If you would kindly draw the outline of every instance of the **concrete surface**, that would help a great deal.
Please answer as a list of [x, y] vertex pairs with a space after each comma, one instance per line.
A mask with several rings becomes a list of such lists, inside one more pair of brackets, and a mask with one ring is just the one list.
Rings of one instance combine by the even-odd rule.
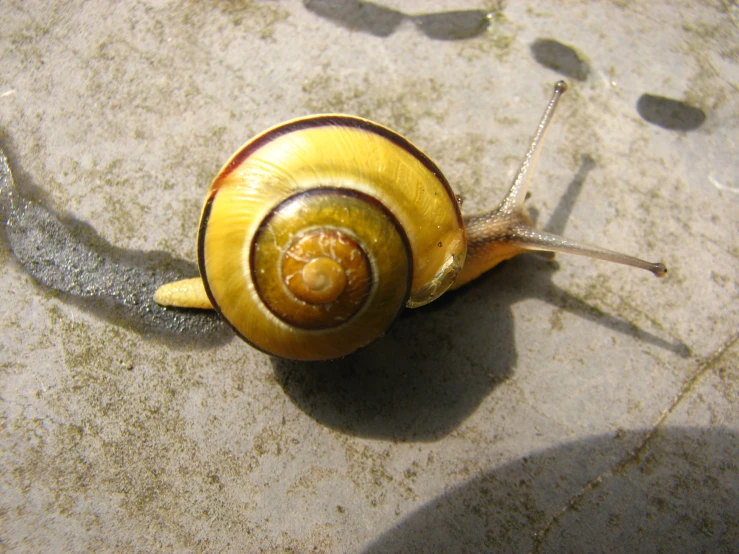
[[[739, 9], [734, 1], [498, 3], [481, 1], [385, 1], [381, 4], [326, 1], [58, 2], [19, 0], [0, 3], [0, 145], [9, 162], [0, 168], [3, 217], [0, 364], [0, 550], [12, 552], [372, 552], [737, 551], [739, 522], [739, 343], [739, 160]], [[195, 274], [195, 230], [205, 189], [226, 158], [254, 133], [293, 116], [333, 110], [369, 117], [409, 137], [438, 163], [472, 211], [495, 204], [510, 181], [555, 82], [564, 76], [571, 85], [551, 131], [529, 200], [542, 227], [667, 264], [671, 274], [661, 282], [645, 272], [563, 255], [554, 263], [532, 256], [512, 260], [464, 289], [401, 317], [381, 341], [337, 363], [301, 364], [271, 359], [237, 340], [211, 315], [165, 311], [151, 303], [150, 292], [169, 277]]]

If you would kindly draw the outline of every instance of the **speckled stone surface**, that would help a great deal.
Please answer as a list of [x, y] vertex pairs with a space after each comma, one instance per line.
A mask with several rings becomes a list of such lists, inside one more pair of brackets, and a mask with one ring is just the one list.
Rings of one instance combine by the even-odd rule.
[[[51, 2], [10, 0], [0, 4], [0, 150], [0, 208], [5, 222], [0, 243], [0, 552], [395, 552], [736, 551], [739, 540], [739, 157], [739, 7], [732, 1], [499, 3], [491, 1], [401, 1]], [[645, 272], [562, 254], [555, 262], [523, 255], [425, 308], [404, 312], [386, 336], [361, 352], [337, 362], [306, 364], [275, 359], [249, 348], [210, 314], [163, 310], [151, 302], [151, 291], [170, 278], [196, 275], [195, 233], [205, 190], [221, 166], [252, 135], [286, 119], [317, 112], [344, 112], [377, 121], [408, 137], [436, 161], [472, 213], [499, 201], [519, 164], [555, 81], [569, 81], [533, 183], [529, 205], [543, 229], [666, 263], [671, 273], [661, 282]]]

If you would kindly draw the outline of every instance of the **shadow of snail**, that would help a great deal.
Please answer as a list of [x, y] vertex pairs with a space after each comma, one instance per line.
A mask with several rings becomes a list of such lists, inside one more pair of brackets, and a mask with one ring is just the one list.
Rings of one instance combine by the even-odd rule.
[[[687, 348], [652, 335], [619, 318], [602, 313], [551, 284], [553, 264], [538, 257], [517, 257], [451, 295], [440, 295], [515, 254], [535, 250], [547, 256], [553, 251], [571, 252], [643, 267], [661, 276], [665, 267], [559, 238], [579, 190], [594, 162], [587, 156], [543, 231], [537, 231], [523, 203], [541, 142], [564, 84], [559, 83], [510, 191], [498, 207], [481, 215], [462, 216], [457, 199], [438, 168], [414, 146], [388, 129], [362, 119], [345, 116], [313, 116], [278, 126], [253, 139], [230, 160], [211, 186], [199, 234], [200, 270], [209, 283], [207, 295], [201, 279], [179, 281], [156, 294], [159, 302], [202, 308], [216, 307], [239, 335], [277, 355], [271, 359], [276, 379], [294, 403], [321, 424], [355, 435], [398, 440], [435, 440], [456, 428], [515, 367], [516, 357], [511, 305], [526, 298], [539, 298], [616, 331], [685, 356]], [[20, 192], [2, 156], [0, 183], [3, 215], [7, 218], [6, 234], [15, 257], [33, 277], [65, 299], [116, 323], [129, 325], [142, 334], [163, 338], [174, 347], [214, 347], [230, 338], [212, 310], [163, 308], [152, 301], [158, 284], [198, 271], [191, 264], [162, 253], [118, 249], [105, 241], [90, 226], [71, 217], [60, 217]], [[297, 335], [297, 342], [261, 343], [252, 337], [249, 322], [268, 330], [277, 328], [279, 340]], [[286, 305], [262, 307], [262, 298], [275, 299], [273, 288], [303, 309], [297, 316], [279, 315]], [[401, 252], [390, 265], [379, 263], [390, 258], [385, 234], [393, 239]], [[252, 259], [271, 259], [272, 273], [248, 267]], [[324, 295], [336, 294], [336, 266], [347, 268], [339, 279], [338, 309]], [[257, 316], [232, 318], [233, 305], [247, 305]], [[280, 279], [287, 274], [304, 280], [297, 293]], [[309, 364], [289, 359], [339, 358], [359, 348], [351, 357]], [[365, 208], [370, 210], [370, 232], [353, 230], [356, 223], [365, 224]], [[394, 302], [373, 303], [386, 286]], [[361, 321], [348, 341], [343, 333], [354, 319]], [[437, 297], [437, 301], [412, 310], [403, 310], [403, 304], [418, 305]], [[397, 322], [381, 341], [371, 342], [382, 335], [398, 314]], [[246, 208], [238, 202], [216, 203], [228, 198], [247, 199]], [[364, 265], [365, 277], [359, 280], [356, 264]], [[310, 304], [311, 295], [324, 296], [321, 302]], [[320, 221], [310, 221], [317, 204]], [[262, 241], [251, 241], [249, 232], [261, 235]], [[328, 272], [309, 269], [328, 265]], [[310, 264], [317, 251], [320, 264]], [[30, 178], [21, 173], [26, 189]]]

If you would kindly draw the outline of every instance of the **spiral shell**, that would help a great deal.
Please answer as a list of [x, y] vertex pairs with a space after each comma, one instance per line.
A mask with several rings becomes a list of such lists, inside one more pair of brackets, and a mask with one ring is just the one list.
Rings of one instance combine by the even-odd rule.
[[202, 215], [198, 238], [200, 277], [162, 284], [153, 295], [159, 305], [183, 308], [215, 308], [242, 338], [261, 350], [287, 359], [316, 360], [343, 357], [381, 336], [403, 306], [416, 307], [432, 301], [451, 287], [458, 288], [505, 260], [524, 252], [571, 253], [645, 269], [662, 278], [668, 273], [665, 265], [536, 230], [524, 204], [532, 175], [556, 107], [567, 86], [558, 81], [517, 174], [503, 200], [490, 210], [462, 218], [458, 201], [438, 167], [415, 146], [387, 128], [357, 117], [337, 115], [312, 116], [283, 123], [254, 138], [233, 156], [212, 183]]
[[404, 305], [417, 306], [434, 300], [450, 286], [464, 262], [466, 250], [465, 234], [458, 203], [448, 183], [434, 163], [406, 139], [375, 123], [349, 116], [313, 116], [281, 124], [254, 138], [235, 154], [212, 183], [202, 215], [198, 240], [200, 272], [210, 301], [241, 337], [260, 349], [283, 357], [303, 360], [336, 358], [347, 355], [382, 335]]

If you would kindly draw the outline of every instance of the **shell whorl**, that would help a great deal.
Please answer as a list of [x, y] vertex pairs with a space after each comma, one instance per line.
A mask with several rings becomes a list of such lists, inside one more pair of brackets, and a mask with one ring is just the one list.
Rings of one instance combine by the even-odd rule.
[[318, 330], [338, 327], [355, 317], [361, 317], [366, 325], [378, 323], [385, 319], [381, 314], [362, 313], [368, 301], [381, 306], [402, 305], [409, 291], [412, 260], [407, 238], [397, 221], [386, 208], [371, 198], [351, 190], [316, 188], [293, 196], [276, 207], [262, 223], [252, 243], [250, 266], [257, 293], [272, 313], [282, 321], [300, 328]]
[[464, 261], [466, 243], [458, 205], [450, 187], [432, 161], [410, 143], [388, 129], [362, 119], [345, 116], [316, 116], [280, 125], [256, 137], [232, 157], [212, 183], [201, 221], [198, 244], [201, 274], [211, 303], [243, 338], [258, 348], [283, 357], [298, 359], [327, 359], [347, 355], [382, 335], [405, 304], [418, 305], [431, 301], [446, 290]]

